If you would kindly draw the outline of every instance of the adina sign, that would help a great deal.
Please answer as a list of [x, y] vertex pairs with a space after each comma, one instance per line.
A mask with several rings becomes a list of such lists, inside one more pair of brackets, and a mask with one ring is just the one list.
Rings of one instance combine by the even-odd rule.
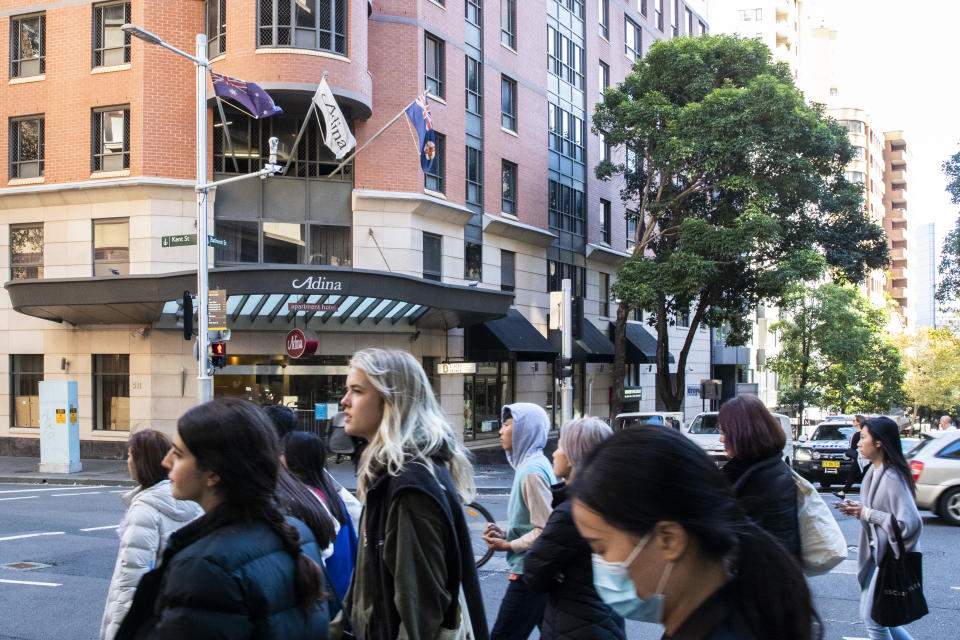
[[318, 344], [318, 338], [314, 332], [307, 330], [293, 329], [287, 333], [285, 344], [285, 352], [292, 358], [296, 359], [310, 356], [316, 352]]

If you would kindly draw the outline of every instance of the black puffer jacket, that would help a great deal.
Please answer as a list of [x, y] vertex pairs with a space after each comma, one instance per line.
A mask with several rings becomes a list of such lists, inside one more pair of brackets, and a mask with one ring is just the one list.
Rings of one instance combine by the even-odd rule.
[[778, 454], [766, 459], [751, 461], [732, 459], [722, 468], [731, 484], [732, 488], [747, 516], [782, 543], [781, 544], [799, 560], [801, 555], [796, 484], [790, 469]]
[[553, 510], [541, 534], [525, 555], [523, 579], [531, 589], [550, 594], [540, 630], [541, 638], [548, 640], [568, 639], [585, 640], [617, 640], [626, 638], [623, 619], [600, 599], [593, 585], [593, 570], [589, 545], [578, 533], [572, 517], [572, 501], [567, 498], [565, 484], [553, 486]]
[[[117, 635], [117, 639], [182, 640], [238, 640], [242, 639], [273, 640], [325, 639], [329, 631], [328, 607], [325, 603], [306, 612], [297, 606], [294, 585], [294, 560], [284, 549], [281, 540], [265, 523], [231, 524], [209, 530], [207, 515], [174, 533], [171, 537], [160, 568], [146, 574], [140, 583], [130, 610]], [[320, 565], [319, 551], [310, 530], [298, 520], [287, 518], [298, 529], [304, 553]]]

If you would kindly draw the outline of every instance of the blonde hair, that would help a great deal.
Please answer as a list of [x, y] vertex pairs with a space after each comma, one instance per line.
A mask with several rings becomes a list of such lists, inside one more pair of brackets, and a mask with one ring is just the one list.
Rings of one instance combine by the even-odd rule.
[[351, 359], [350, 366], [362, 371], [383, 402], [383, 416], [377, 432], [362, 454], [358, 467], [358, 495], [364, 500], [367, 487], [374, 481], [380, 469], [385, 469], [390, 475], [398, 475], [405, 463], [418, 460], [426, 460], [440, 452], [449, 452], [450, 457], [446, 462], [461, 500], [465, 503], [471, 502], [475, 496], [475, 485], [472, 466], [467, 451], [455, 435], [435, 398], [427, 376], [419, 362], [407, 351], [370, 348], [356, 352]]
[[559, 436], [559, 445], [574, 471], [578, 468], [590, 450], [607, 438], [613, 435], [611, 427], [597, 417], [585, 417], [584, 418], [574, 419], [562, 425]]

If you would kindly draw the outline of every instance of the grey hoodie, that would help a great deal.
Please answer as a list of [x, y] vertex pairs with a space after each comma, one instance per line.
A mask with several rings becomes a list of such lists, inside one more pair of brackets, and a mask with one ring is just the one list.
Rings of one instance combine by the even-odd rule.
[[549, 429], [549, 417], [543, 408], [533, 403], [515, 403], [503, 406], [502, 415], [502, 422], [512, 416], [513, 422], [512, 449], [505, 451], [508, 461], [515, 470], [531, 456], [541, 453], [547, 442], [547, 436]]

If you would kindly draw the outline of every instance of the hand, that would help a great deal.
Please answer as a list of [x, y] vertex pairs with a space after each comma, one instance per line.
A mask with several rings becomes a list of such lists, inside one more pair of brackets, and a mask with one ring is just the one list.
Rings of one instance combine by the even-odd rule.
[[507, 534], [494, 523], [488, 523], [483, 535], [485, 537], [498, 538], [505, 539]]
[[862, 504], [848, 499], [841, 502], [834, 503], [835, 508], [845, 515], [851, 516], [859, 519], [862, 511]]
[[483, 537], [484, 542], [488, 544], [488, 547], [494, 551], [511, 551], [511, 544], [503, 538], [495, 535], [488, 534], [484, 534]]

